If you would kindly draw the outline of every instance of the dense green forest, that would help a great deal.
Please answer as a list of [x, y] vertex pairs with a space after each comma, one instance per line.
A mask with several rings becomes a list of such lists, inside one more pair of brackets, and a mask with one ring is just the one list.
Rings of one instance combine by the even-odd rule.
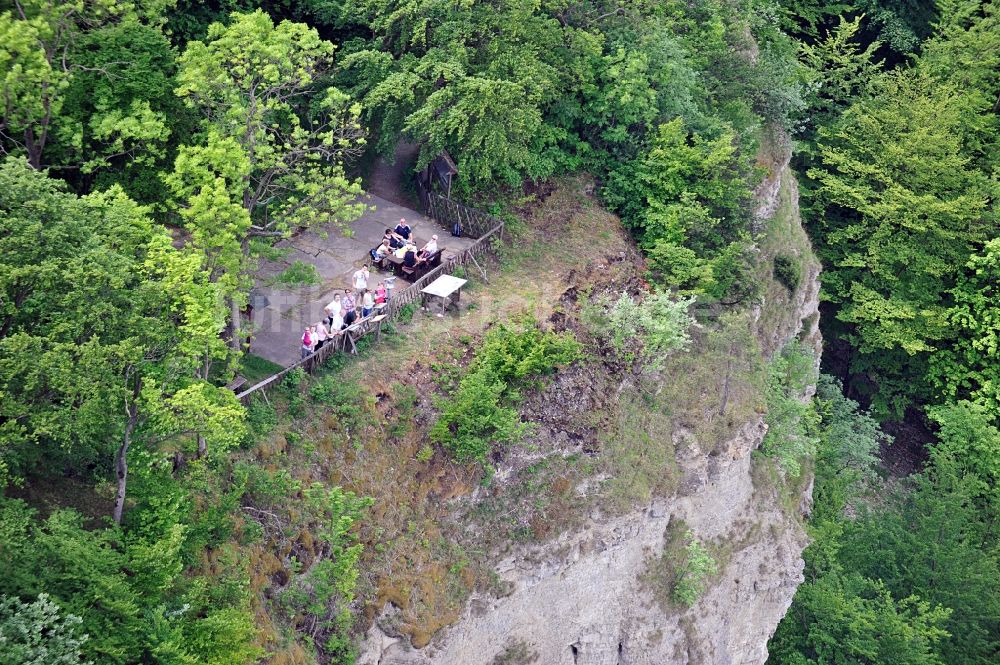
[[[255, 268], [294, 229], [356, 219], [365, 170], [404, 140], [419, 144], [418, 169], [446, 149], [458, 165], [457, 196], [508, 217], [542, 182], [587, 173], [604, 205], [618, 215], [643, 255], [646, 280], [663, 297], [641, 312], [625, 297], [615, 339], [642, 336], [651, 354], [683, 345], [682, 312], [693, 299], [719, 320], [761, 302], [752, 196], [766, 169], [759, 156], [769, 136], [791, 140], [805, 223], [823, 265], [823, 329], [828, 349], [817, 397], [794, 415], [799, 431], [764, 442], [789, 474], [816, 469], [805, 582], [769, 647], [774, 663], [995, 663], [1000, 656], [1000, 267], [1000, 17], [993, 2], [887, 0], [353, 0], [0, 0], [0, 485], [0, 646], [0, 663], [254, 663], [288, 642], [317, 662], [353, 663], [362, 613], [356, 598], [360, 548], [355, 527], [371, 502], [335, 485], [308, 484], [239, 456], [277, 422], [271, 404], [242, 406], [225, 386], [242, 366], [249, 328], [243, 317]], [[490, 336], [430, 438], [462, 464], [484, 466], [489, 448], [521, 427], [508, 404], [529, 381], [576, 356], [577, 342], [529, 331]], [[298, 566], [277, 597], [264, 599], [245, 554], [270, 526], [244, 517], [294, 505], [294, 525], [316, 534], [314, 565]], [[879, 426], [906, 418], [933, 440], [916, 442], [919, 474], [894, 478], [878, 460], [889, 439]], [[773, 274], [794, 291], [803, 270], [793, 257], [778, 257]], [[343, 386], [317, 383], [309, 391], [319, 400], [358, 400]], [[466, 431], [453, 427], [481, 406], [484, 392], [493, 402]], [[294, 413], [298, 377], [285, 384]]]

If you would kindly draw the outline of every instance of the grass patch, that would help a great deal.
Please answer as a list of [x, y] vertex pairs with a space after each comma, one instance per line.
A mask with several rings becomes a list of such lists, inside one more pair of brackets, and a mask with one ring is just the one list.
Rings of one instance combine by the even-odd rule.
[[734, 435], [738, 429], [766, 412], [766, 404], [763, 396], [766, 374], [756, 339], [751, 329], [750, 314], [745, 313], [726, 313], [714, 323], [695, 331], [691, 350], [670, 356], [665, 362], [659, 400], [666, 408], [674, 423], [692, 430], [703, 451], [707, 453]]
[[637, 388], [622, 394], [611, 429], [605, 439], [600, 463], [602, 470], [611, 477], [605, 482], [606, 498], [613, 510], [627, 510], [636, 505], [649, 502], [654, 495], [667, 496], [677, 488], [680, 474], [676, 461], [672, 437], [673, 423], [656, 396]]
[[464, 513], [461, 521], [471, 526], [462, 536], [462, 540], [470, 549], [473, 545], [485, 551], [506, 551], [515, 543], [538, 542], [557, 534], [575, 524], [582, 523], [588, 499], [575, 491], [580, 481], [594, 472], [591, 459], [577, 455], [567, 456], [553, 455], [537, 461], [521, 471], [510, 482], [493, 484], [486, 495]]
[[322, 283], [322, 280], [315, 265], [301, 260], [295, 260], [283, 271], [266, 280], [266, 284], [271, 287], [275, 286], [292, 287], [316, 286]]
[[256, 383], [279, 372], [285, 368], [280, 365], [270, 361], [260, 356], [255, 355], [251, 353], [245, 353], [242, 358], [240, 364], [239, 374], [246, 378], [251, 385]]

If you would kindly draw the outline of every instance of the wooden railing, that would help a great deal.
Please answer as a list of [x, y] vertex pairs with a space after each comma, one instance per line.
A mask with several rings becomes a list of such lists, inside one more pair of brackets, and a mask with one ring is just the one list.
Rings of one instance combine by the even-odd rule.
[[461, 225], [463, 235], [472, 238], [482, 238], [501, 222], [495, 217], [482, 211], [467, 206], [444, 196], [430, 189], [422, 178], [417, 177], [417, 184], [420, 200], [426, 215], [439, 223], [450, 234], [456, 222]]
[[375, 331], [385, 322], [394, 320], [406, 305], [413, 303], [421, 298], [420, 292], [438, 277], [451, 271], [456, 267], [472, 264], [481, 269], [476, 257], [481, 256], [493, 250], [493, 243], [502, 241], [504, 226], [503, 222], [498, 222], [495, 226], [478, 238], [470, 247], [459, 253], [443, 259], [441, 264], [404, 289], [394, 293], [382, 312], [387, 317], [376, 324], [371, 316], [361, 320], [339, 334], [315, 352], [275, 374], [238, 393], [237, 398], [246, 405], [252, 395], [267, 388], [275, 386], [288, 373], [299, 368], [311, 374], [324, 364], [329, 357], [338, 352], [347, 352], [357, 340]]

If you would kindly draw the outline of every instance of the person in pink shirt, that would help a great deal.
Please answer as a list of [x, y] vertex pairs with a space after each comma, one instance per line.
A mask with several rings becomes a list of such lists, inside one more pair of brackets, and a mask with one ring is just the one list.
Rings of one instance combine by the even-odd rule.
[[384, 304], [387, 300], [387, 291], [385, 287], [384, 282], [379, 282], [375, 290], [375, 304]]
[[311, 330], [309, 326], [306, 326], [301, 339], [301, 358], [304, 359], [313, 353], [313, 338]]

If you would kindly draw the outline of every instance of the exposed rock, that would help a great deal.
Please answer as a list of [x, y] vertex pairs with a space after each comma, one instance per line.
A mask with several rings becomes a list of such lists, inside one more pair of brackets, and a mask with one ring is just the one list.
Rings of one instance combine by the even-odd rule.
[[[439, 632], [427, 647], [417, 650], [387, 632], [383, 620], [374, 621], [364, 643], [359, 665], [491, 665], [515, 643], [535, 662], [548, 665], [761, 665], [767, 659], [766, 643], [790, 604], [802, 576], [801, 552], [807, 541], [800, 519], [810, 510], [811, 482], [804, 484], [801, 497], [783, 502], [772, 482], [755, 482], [753, 451], [759, 447], [768, 428], [758, 416], [721, 444], [702, 446], [692, 431], [677, 426], [671, 435], [681, 478], [674, 497], [656, 497], [649, 505], [609, 519], [595, 510], [587, 527], [561, 535], [541, 545], [521, 548], [497, 563], [495, 573], [510, 592], [500, 597], [482, 594], [471, 597], [459, 622]], [[720, 571], [705, 592], [691, 608], [664, 607], [649, 565], [663, 554], [668, 525], [681, 519], [699, 540], [725, 552], [720, 559]], [[818, 263], [809, 252], [800, 288], [788, 295], [779, 312], [757, 317], [757, 337], [768, 355], [796, 337], [819, 349], [818, 316]], [[562, 413], [547, 419], [554, 442], [562, 446], [574, 441], [577, 449], [598, 438], [594, 431], [583, 431], [579, 412], [601, 400], [615, 399], [606, 387], [579, 375], [558, 380], [554, 388], [562, 397]], [[758, 193], [758, 215], [774, 215], [783, 178], [791, 178], [786, 159], [779, 159]]]

